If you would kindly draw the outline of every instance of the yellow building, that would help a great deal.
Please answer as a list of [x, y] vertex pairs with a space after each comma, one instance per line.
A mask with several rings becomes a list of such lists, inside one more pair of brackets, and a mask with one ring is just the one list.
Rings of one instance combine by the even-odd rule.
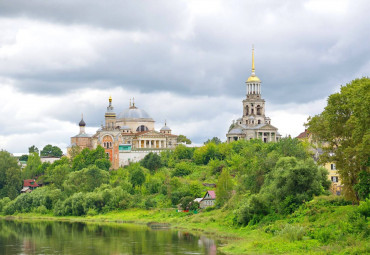
[[[339, 174], [336, 168], [336, 167], [335, 163], [331, 162], [327, 163], [325, 163], [323, 167], [328, 170], [329, 174], [328, 173], [328, 178], [331, 182], [331, 187], [330, 189], [332, 193], [336, 195], [340, 195], [342, 190], [342, 185], [341, 183]], [[313, 152], [315, 161], [317, 161], [319, 157], [322, 153], [322, 149], [317, 145], [319, 144], [314, 144], [312, 137], [312, 136], [306, 129], [305, 131], [299, 134], [296, 138], [302, 141], [308, 142], [312, 144], [316, 145], [312, 147]]]

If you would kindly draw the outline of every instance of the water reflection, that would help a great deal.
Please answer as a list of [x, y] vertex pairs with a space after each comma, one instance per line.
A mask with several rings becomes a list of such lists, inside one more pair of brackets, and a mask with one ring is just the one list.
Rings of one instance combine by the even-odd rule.
[[0, 220], [0, 254], [82, 254], [80, 255], [89, 254], [125, 255], [142, 254], [203, 254], [212, 255], [221, 254], [217, 249], [218, 242], [203, 236], [196, 236], [190, 233], [182, 231], [164, 230], [153, 230], [145, 226], [118, 224], [105, 224], [83, 223], [40, 221], [14, 221]]

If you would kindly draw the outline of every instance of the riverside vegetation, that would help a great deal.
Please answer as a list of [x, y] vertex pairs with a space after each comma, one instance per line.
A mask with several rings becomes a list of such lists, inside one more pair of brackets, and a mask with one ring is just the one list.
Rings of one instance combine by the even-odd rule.
[[[189, 148], [180, 144], [174, 151], [166, 150], [159, 155], [150, 152], [140, 163], [135, 163], [123, 168], [109, 171], [110, 163], [102, 147], [92, 150], [74, 148], [71, 159], [64, 157], [52, 164], [41, 163], [36, 152], [28, 158], [29, 164], [25, 170], [27, 176], [37, 177], [45, 185], [30, 193], [17, 195], [22, 185], [21, 171], [15, 158], [5, 151], [0, 151], [0, 214], [5, 215], [15, 215], [21, 217], [42, 217], [56, 219], [67, 218], [72, 220], [149, 222], [153, 221], [170, 223], [174, 226], [212, 234], [228, 240], [221, 251], [232, 254], [269, 253], [295, 253], [352, 254], [369, 253], [369, 223], [370, 209], [368, 161], [358, 161], [365, 158], [367, 146], [356, 148], [362, 157], [355, 158], [360, 170], [351, 172], [352, 182], [345, 181], [347, 197], [330, 196], [329, 189], [328, 172], [313, 161], [309, 144], [295, 139], [285, 138], [276, 143], [263, 143], [259, 140], [237, 141], [230, 144], [210, 142], [199, 148]], [[196, 209], [199, 205], [192, 201], [197, 197], [202, 197], [207, 189], [202, 183], [216, 183], [216, 205], [200, 212], [178, 213], [175, 208], [179, 205], [184, 209]], [[369, 86], [368, 78], [364, 83], [354, 82], [346, 86]], [[369, 132], [367, 123], [365, 129], [357, 130], [356, 135], [362, 130], [365, 137]], [[369, 138], [363, 140], [356, 139], [366, 144]], [[316, 128], [315, 122], [312, 129]]]

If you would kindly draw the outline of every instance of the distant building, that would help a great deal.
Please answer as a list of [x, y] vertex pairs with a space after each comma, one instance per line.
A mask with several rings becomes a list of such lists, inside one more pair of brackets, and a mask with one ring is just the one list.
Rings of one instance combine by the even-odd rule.
[[41, 163], [45, 163], [46, 162], [51, 163], [51, 164], [55, 162], [55, 161], [60, 159], [60, 157], [54, 157], [42, 156], [41, 158], [40, 156]]
[[80, 128], [79, 134], [71, 138], [71, 145], [68, 150], [73, 146], [78, 146], [82, 148], [87, 148], [94, 149], [99, 145], [103, 147], [109, 158], [112, 163], [112, 168], [116, 169], [122, 166], [127, 165], [131, 162], [136, 162], [144, 158], [149, 152], [158, 153], [162, 150], [175, 148], [177, 145], [177, 135], [173, 135], [170, 127], [168, 127], [166, 121], [160, 131], [156, 131], [154, 127], [155, 121], [144, 111], [135, 106], [135, 102], [130, 103], [129, 108], [116, 115], [112, 102], [112, 98], [110, 97], [108, 106], [105, 115], [105, 124], [92, 135], [86, 134], [85, 129], [86, 124], [82, 117], [79, 124]]
[[200, 204], [200, 208], [202, 209], [208, 207], [213, 206], [215, 205], [216, 195], [215, 191], [211, 190], [209, 192], [208, 190], [202, 199], [201, 198]]
[[279, 140], [281, 136], [278, 132], [277, 128], [271, 125], [271, 119], [265, 115], [265, 101], [262, 97], [261, 90], [261, 80], [255, 75], [254, 56], [254, 49], [252, 49], [252, 72], [251, 76], [247, 79], [246, 84], [246, 88], [247, 92], [246, 97], [242, 102], [243, 106], [243, 116], [232, 123], [227, 134], [226, 135], [228, 143], [239, 140], [243, 140], [260, 139], [264, 142], [275, 142]]

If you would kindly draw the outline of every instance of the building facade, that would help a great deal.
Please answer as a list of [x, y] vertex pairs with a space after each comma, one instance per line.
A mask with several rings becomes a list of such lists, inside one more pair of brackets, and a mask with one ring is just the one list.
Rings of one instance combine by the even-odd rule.
[[277, 128], [271, 125], [271, 119], [265, 115], [265, 101], [262, 97], [261, 92], [261, 80], [255, 75], [254, 56], [254, 49], [252, 49], [252, 71], [251, 76], [247, 79], [246, 84], [246, 98], [242, 101], [243, 109], [243, 116], [232, 123], [227, 134], [226, 135], [228, 143], [242, 139], [246, 140], [255, 139], [260, 139], [265, 142], [275, 142], [279, 140], [281, 136], [278, 132]]
[[105, 115], [105, 123], [92, 135], [86, 134], [85, 129], [86, 124], [82, 118], [79, 124], [80, 128], [79, 134], [71, 138], [71, 146], [78, 146], [81, 148], [87, 148], [94, 149], [99, 145], [104, 148], [112, 164], [113, 170], [132, 162], [136, 162], [142, 159], [150, 152], [158, 153], [164, 149], [171, 149], [177, 147], [177, 135], [173, 135], [171, 129], [167, 126], [166, 122], [159, 132], [155, 130], [155, 121], [144, 111], [135, 106], [135, 102], [129, 104], [129, 108], [116, 115], [112, 103], [112, 99], [110, 96], [108, 106]]

